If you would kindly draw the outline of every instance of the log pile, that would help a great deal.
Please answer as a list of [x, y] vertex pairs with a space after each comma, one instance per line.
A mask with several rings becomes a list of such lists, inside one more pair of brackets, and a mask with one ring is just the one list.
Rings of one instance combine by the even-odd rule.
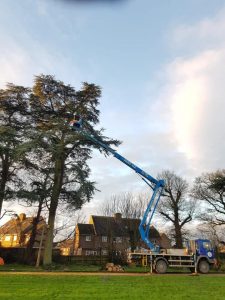
[[107, 263], [105, 269], [107, 270], [105, 271], [112, 272], [124, 272], [124, 270], [122, 266], [120, 265], [114, 265], [114, 263]]

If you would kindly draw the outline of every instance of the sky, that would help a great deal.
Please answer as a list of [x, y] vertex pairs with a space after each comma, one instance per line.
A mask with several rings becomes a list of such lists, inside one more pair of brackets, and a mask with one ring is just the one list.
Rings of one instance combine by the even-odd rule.
[[[168, 169], [187, 179], [190, 183], [203, 172], [208, 172], [223, 168], [225, 163], [225, 117], [224, 85], [225, 71], [225, 2], [220, 0], [171, 0], [165, 1], [147, 0], [87, 1], [59, 0], [0, 0], [0, 88], [4, 88], [7, 82], [31, 87], [35, 74], [50, 74], [78, 89], [83, 81], [102, 86], [102, 95], [100, 107], [101, 113], [100, 120], [107, 136], [119, 139], [123, 142], [117, 151], [155, 177], [161, 170]], [[98, 183], [96, 187], [102, 192], [97, 192], [91, 202], [84, 207], [86, 214], [96, 213], [101, 204], [113, 194], [118, 194], [129, 191], [136, 193], [144, 191], [145, 186], [134, 172], [112, 157], [107, 158], [94, 151], [90, 165], [92, 169], [91, 178]]]

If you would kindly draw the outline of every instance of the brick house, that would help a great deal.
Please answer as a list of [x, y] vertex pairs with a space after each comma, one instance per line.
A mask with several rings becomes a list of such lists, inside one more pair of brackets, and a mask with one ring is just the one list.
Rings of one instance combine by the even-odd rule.
[[[141, 240], [138, 228], [140, 223], [140, 219], [122, 218], [121, 213], [116, 213], [113, 217], [97, 216], [91, 216], [89, 220], [89, 224], [82, 224], [78, 223], [75, 230], [75, 237], [74, 254], [86, 256], [91, 255], [99, 255], [106, 256], [111, 255], [112, 252], [116, 252], [120, 253], [129, 249], [133, 250], [137, 247], [142, 248], [140, 247], [146, 248], [146, 246]], [[154, 243], [158, 245], [163, 248], [171, 248], [171, 241], [165, 234], [161, 234], [152, 226], [150, 230], [150, 240]]]
[[[10, 220], [0, 227], [0, 248], [25, 248], [27, 245], [30, 238], [32, 231], [34, 217], [27, 217], [26, 214], [22, 213], [19, 215], [15, 218], [10, 219]], [[44, 219], [40, 217], [37, 228], [37, 234], [35, 240], [34, 248], [37, 248], [39, 245], [43, 228], [46, 227], [46, 223]]]
[[64, 240], [60, 242], [55, 243], [55, 246], [53, 242], [54, 248], [54, 249], [58, 249], [60, 254], [60, 255], [64, 256], [68, 256], [73, 255], [74, 251], [74, 239], [69, 238], [69, 239]]
[[225, 253], [225, 242], [224, 241], [220, 241], [218, 247], [219, 254], [220, 253]]

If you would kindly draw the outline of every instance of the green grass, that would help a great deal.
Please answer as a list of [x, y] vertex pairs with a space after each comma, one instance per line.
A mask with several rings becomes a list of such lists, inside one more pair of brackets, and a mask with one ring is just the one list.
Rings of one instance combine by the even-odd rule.
[[[72, 264], [65, 265], [61, 264], [53, 264], [49, 270], [49, 271], [70, 272], [95, 272], [104, 271], [104, 267], [100, 265], [92, 265]], [[3, 271], [15, 271], [20, 272], [24, 271], [31, 272], [38, 272], [46, 270], [42, 267], [36, 268], [33, 266], [26, 265], [20, 264], [5, 264], [4, 266], [0, 266], [0, 274], [2, 270]], [[125, 272], [132, 273], [145, 273], [149, 272], [149, 267], [133, 266], [125, 266], [124, 268]]]
[[[96, 265], [86, 265], [72, 264], [68, 265], [58, 264], [53, 264], [49, 270], [49, 271], [70, 272], [97, 272], [101, 270], [102, 268], [102, 266]], [[15, 271], [20, 272], [24, 271], [31, 272], [38, 272], [46, 270], [42, 267], [36, 268], [33, 266], [26, 265], [20, 264], [6, 264], [2, 266], [0, 266], [0, 274], [2, 270], [3, 271]]]
[[161, 299], [166, 300], [198, 300], [200, 299], [221, 300], [225, 298], [225, 276], [213, 276], [209, 275], [205, 276], [171, 275], [157, 276], [108, 276], [104, 275], [96, 276], [75, 276], [69, 275], [65, 276], [33, 275], [18, 275], [8, 274], [6, 275], [0, 274], [0, 299], [7, 300], [26, 300], [30, 299], [34, 300], [43, 299], [47, 300], [76, 299], [89, 299], [93, 300], [110, 299], [118, 300], [125, 299], [146, 299], [157, 300]]

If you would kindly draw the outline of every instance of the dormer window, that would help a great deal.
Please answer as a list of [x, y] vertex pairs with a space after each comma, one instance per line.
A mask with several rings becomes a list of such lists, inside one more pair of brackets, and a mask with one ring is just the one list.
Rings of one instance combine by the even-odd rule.
[[86, 235], [85, 241], [91, 241], [91, 235]]
[[102, 242], [107, 242], [108, 241], [107, 236], [102, 236]]
[[122, 237], [116, 237], [116, 243], [122, 243]]
[[11, 236], [10, 235], [6, 235], [5, 237], [5, 241], [10, 241], [11, 240]]
[[28, 235], [26, 235], [25, 240], [26, 243], [28, 243], [30, 239], [30, 236]]

